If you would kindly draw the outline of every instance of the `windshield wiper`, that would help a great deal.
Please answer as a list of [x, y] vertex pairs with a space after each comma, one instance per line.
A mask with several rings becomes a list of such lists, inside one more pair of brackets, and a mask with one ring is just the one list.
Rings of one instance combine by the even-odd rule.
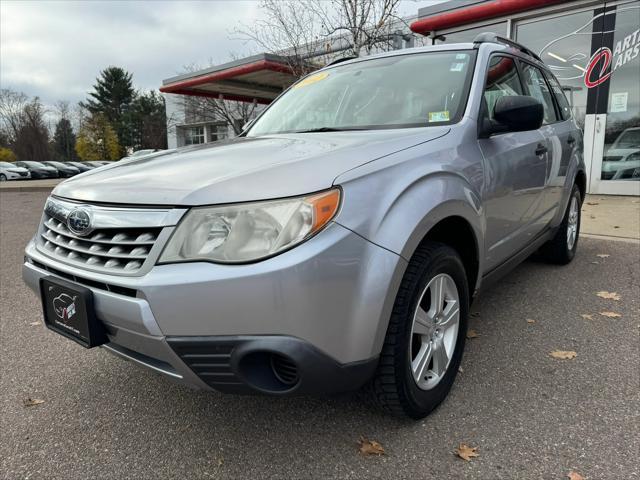
[[345, 131], [358, 130], [362, 130], [362, 128], [352, 127], [343, 128], [327, 127], [320, 127], [311, 129], [303, 130], [295, 130], [290, 133], [306, 133], [327, 132], [334, 132]]

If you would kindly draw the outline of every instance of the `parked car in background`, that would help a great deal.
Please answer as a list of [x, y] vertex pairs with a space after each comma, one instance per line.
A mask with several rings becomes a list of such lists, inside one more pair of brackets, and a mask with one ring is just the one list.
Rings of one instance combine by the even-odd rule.
[[92, 169], [96, 168], [95, 166], [90, 164], [86, 162], [74, 161], [70, 161], [65, 163], [67, 163], [67, 164], [75, 167], [79, 169], [81, 173], [92, 170]]
[[34, 161], [16, 161], [15, 165], [29, 170], [32, 179], [37, 179], [58, 178], [59, 174], [57, 169], [51, 166], [46, 165], [40, 162]]
[[640, 127], [634, 127], [623, 130], [603, 156], [601, 179], [606, 180], [637, 180], [640, 176]]
[[[131, 160], [60, 183], [47, 200], [38, 230], [26, 248], [22, 278], [41, 297], [46, 327], [89, 348], [97, 346], [190, 386], [232, 393], [259, 393], [277, 395], [333, 393], [365, 387], [372, 399], [390, 412], [420, 419], [444, 400], [458, 374], [466, 339], [470, 304], [475, 295], [535, 252], [551, 263], [569, 264], [578, 249], [581, 207], [586, 188], [582, 135], [560, 86], [550, 70], [531, 50], [491, 34], [482, 34], [474, 42], [403, 49], [331, 65], [300, 80], [272, 103], [244, 133], [234, 139]], [[575, 274], [564, 271], [570, 296]], [[516, 369], [500, 376], [506, 383], [518, 374]], [[464, 380], [479, 383], [486, 380], [478, 375]]]
[[26, 179], [30, 178], [30, 172], [25, 168], [19, 167], [11, 163], [7, 162], [0, 162], [0, 181], [15, 180]]
[[58, 169], [58, 176], [61, 178], [69, 178], [74, 176], [80, 173], [80, 169], [72, 165], [65, 163], [57, 161], [46, 161], [42, 164]]

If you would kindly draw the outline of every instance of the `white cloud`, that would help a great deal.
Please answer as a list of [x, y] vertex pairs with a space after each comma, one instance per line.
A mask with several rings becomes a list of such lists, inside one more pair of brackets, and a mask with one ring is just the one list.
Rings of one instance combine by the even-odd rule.
[[[40, 96], [45, 103], [50, 105], [61, 98], [75, 102], [84, 99], [101, 70], [110, 65], [120, 66], [133, 73], [135, 86], [144, 89], [158, 89], [163, 79], [179, 74], [185, 65], [227, 61], [232, 54], [239, 56], [255, 53], [256, 47], [236, 39], [229, 39], [231, 30], [241, 22], [249, 25], [262, 15], [257, 1], [140, 1], [136, 2], [104, 1], [19, 1], [1, 0], [0, 5], [0, 86], [23, 91], [32, 96]], [[415, 14], [420, 7], [437, 2], [431, 0], [402, 0], [400, 15]]]

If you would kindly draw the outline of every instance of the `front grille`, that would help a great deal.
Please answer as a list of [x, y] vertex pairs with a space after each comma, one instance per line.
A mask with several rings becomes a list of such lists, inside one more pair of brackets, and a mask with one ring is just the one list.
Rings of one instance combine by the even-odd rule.
[[49, 255], [74, 264], [80, 264], [116, 272], [134, 273], [142, 267], [159, 235], [161, 228], [104, 228], [95, 230], [89, 235], [85, 237], [78, 236], [71, 232], [63, 222], [45, 213], [40, 234], [40, 245]]

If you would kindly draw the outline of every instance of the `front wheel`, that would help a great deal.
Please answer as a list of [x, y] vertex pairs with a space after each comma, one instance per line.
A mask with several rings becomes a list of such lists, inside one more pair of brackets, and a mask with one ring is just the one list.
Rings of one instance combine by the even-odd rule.
[[577, 185], [574, 185], [571, 194], [563, 220], [554, 237], [554, 238], [540, 248], [540, 253], [543, 259], [552, 263], [564, 265], [572, 261], [576, 253], [579, 238], [582, 200], [580, 191]]
[[467, 325], [469, 297], [466, 273], [462, 262], [455, 250], [441, 243], [427, 242], [420, 247], [413, 256], [404, 275], [392, 312], [377, 371], [370, 385], [370, 389], [375, 401], [387, 411], [417, 419], [424, 417], [442, 402], [451, 388], [460, 364], [464, 347]]
[[5, 180], [6, 182], [7, 178], [4, 174], [0, 174], [0, 181], [4, 182]]

